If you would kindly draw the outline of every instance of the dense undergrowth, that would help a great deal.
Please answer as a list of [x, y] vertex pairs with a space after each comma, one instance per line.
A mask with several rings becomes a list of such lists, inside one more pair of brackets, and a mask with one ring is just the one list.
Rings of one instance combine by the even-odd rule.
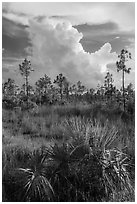
[[41, 201], [72, 202], [80, 202], [121, 201], [134, 201], [134, 162], [135, 158], [134, 145], [134, 128], [134, 116], [117, 109], [108, 109], [100, 106], [79, 105], [75, 106], [45, 106], [41, 107], [36, 111], [27, 111], [3, 110], [3, 173], [3, 201], [13, 202], [28, 201], [38, 202]]

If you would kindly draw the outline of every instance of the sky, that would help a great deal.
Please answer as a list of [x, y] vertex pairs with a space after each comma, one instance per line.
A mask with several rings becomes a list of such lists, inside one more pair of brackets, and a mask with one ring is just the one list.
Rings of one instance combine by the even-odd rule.
[[80, 80], [83, 84], [89, 88], [96, 88], [98, 84], [102, 85], [107, 71], [113, 74], [114, 82], [118, 88], [121, 86], [121, 79], [122, 73], [117, 73], [115, 64], [118, 59], [121, 49], [127, 49], [132, 55], [132, 59], [126, 63], [127, 67], [131, 67], [131, 73], [125, 75], [125, 84], [135, 83], [135, 3], [131, 2], [109, 2], [105, 3], [93, 2], [60, 2], [40, 2], [42, 3], [34, 2], [11, 2], [3, 2], [2, 5], [2, 78], [4, 83], [9, 78], [13, 78], [18, 85], [23, 84], [23, 79], [19, 72], [19, 64], [21, 64], [25, 58], [30, 60], [34, 71], [30, 76], [30, 82], [33, 86], [37, 80], [47, 74], [53, 81], [59, 73], [63, 73], [72, 84]]

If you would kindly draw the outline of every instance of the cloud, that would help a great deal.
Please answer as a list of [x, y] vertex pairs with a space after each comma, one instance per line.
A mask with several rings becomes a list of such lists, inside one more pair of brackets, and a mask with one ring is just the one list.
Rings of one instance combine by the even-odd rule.
[[[58, 16], [62, 17], [65, 16], [70, 21], [72, 25], [78, 25], [83, 23], [94, 24], [100, 24], [108, 22], [113, 22], [119, 25], [120, 29], [124, 31], [129, 30], [133, 30], [135, 26], [135, 3], [133, 2], [99, 2], [88, 2], [84, 3], [80, 2], [14, 2], [10, 3], [6, 2], [7, 3], [3, 3], [3, 9], [5, 17], [6, 17], [23, 24], [27, 24], [29, 22], [27, 21], [26, 16], [30, 17], [30, 16], [34, 17], [35, 16], [56, 16], [58, 19]], [[25, 14], [25, 16], [21, 15], [18, 14]]]
[[90, 37], [92, 34], [92, 36], [95, 35], [100, 35], [101, 32], [102, 36], [104, 34], [106, 34], [106, 32], [109, 32], [110, 35], [110, 33], [114, 33], [118, 32], [119, 29], [118, 24], [112, 22], [108, 22], [106, 23], [90, 25], [86, 23], [87, 24], [80, 24], [74, 27], [76, 28], [82, 32], [86, 37]]
[[86, 51], [92, 52], [100, 48], [106, 42], [110, 42], [114, 52], [115, 50], [118, 54], [121, 50], [121, 49], [125, 48], [131, 44], [135, 43], [136, 42], [131, 42], [130, 38], [134, 40], [134, 35], [135, 35], [134, 31], [124, 31], [124, 32], [119, 29], [118, 25], [112, 22], [107, 22], [107, 23], [96, 25], [98, 24], [94, 25], [82, 24], [74, 27], [78, 30], [78, 31], [83, 33], [83, 37], [81, 41], [81, 42], [83, 46]]
[[16, 22], [11, 22], [13, 21], [8, 19], [4, 17], [2, 19], [2, 30], [3, 34], [13, 38], [19, 38], [23, 37], [21, 38], [26, 38], [27, 36], [27, 30], [26, 26], [19, 24], [14, 23]]
[[33, 76], [36, 80], [45, 74], [49, 75], [52, 79], [56, 77], [57, 74], [62, 73], [73, 83], [80, 80], [89, 87], [96, 87], [97, 83], [102, 83], [104, 79], [104, 72], [106, 71], [108, 63], [115, 63], [117, 56], [115, 52], [111, 53], [111, 43], [106, 43], [97, 51], [93, 53], [89, 53], [84, 50], [80, 42], [83, 37], [83, 33], [79, 33], [77, 29], [72, 27], [71, 23], [67, 22], [55, 23], [55, 25], [53, 21], [47, 19], [43, 24], [31, 20], [29, 23], [30, 24], [29, 31], [30, 35], [29, 36], [31, 41], [32, 47], [32, 59], [31, 57], [32, 64], [35, 70]]
[[18, 24], [24, 25], [28, 25], [28, 16], [22, 15], [17, 14], [9, 12], [8, 13], [6, 12], [7, 13], [3, 12], [3, 17], [6, 19], [8, 19], [12, 21], [17, 23]]
[[[3, 45], [5, 49], [3, 56], [18, 57], [25, 57], [27, 52], [28, 56], [32, 55], [31, 60], [35, 70], [30, 79], [34, 82], [46, 73], [53, 79], [57, 74], [62, 73], [67, 76], [70, 81], [73, 82], [80, 80], [86, 85], [90, 87], [95, 87], [97, 83], [103, 83], [105, 72], [109, 64], [113, 64], [117, 59], [117, 54], [113, 50], [119, 53], [120, 50], [126, 47], [134, 54], [135, 50], [133, 46], [134, 42], [134, 27], [135, 13], [134, 9], [135, 5], [134, 3], [98, 3], [89, 2], [85, 3], [76, 3], [72, 2], [58, 3], [50, 2], [36, 3], [23, 2], [7, 3], [2, 3], [3, 7]], [[86, 27], [81, 27], [81, 24], [86, 24]], [[132, 63], [134, 67], [134, 62], [132, 62]]]
[[14, 79], [15, 80], [17, 84], [21, 86], [23, 84], [23, 80], [24, 80], [19, 71], [19, 65], [23, 60], [22, 58], [18, 59], [20, 58], [3, 57], [2, 62], [2, 78], [3, 82], [7, 81], [8, 78]]
[[7, 72], [5, 73], [9, 72], [9, 69], [5, 67], [5, 68], [2, 69], [2, 72]]
[[26, 53], [26, 51], [24, 50], [29, 44], [28, 34], [26, 26], [18, 24], [17, 24], [14, 22], [3, 17], [2, 20], [2, 44], [4, 48], [5, 49], [3, 53], [3, 57], [19, 57], [20, 59], [20, 56], [25, 57]]
[[5, 48], [2, 48], [2, 54], [5, 52]]

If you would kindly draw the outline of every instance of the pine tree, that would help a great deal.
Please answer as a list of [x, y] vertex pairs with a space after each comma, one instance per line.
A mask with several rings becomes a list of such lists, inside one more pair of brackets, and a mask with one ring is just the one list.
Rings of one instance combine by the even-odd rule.
[[25, 59], [22, 63], [22, 65], [19, 64], [19, 69], [22, 76], [24, 76], [25, 82], [25, 94], [27, 99], [27, 103], [28, 105], [29, 91], [29, 76], [32, 71], [35, 71], [31, 68], [31, 64], [30, 61], [25, 58]]
[[59, 91], [61, 100], [62, 102], [63, 97], [63, 93], [65, 89], [65, 87], [67, 80], [65, 76], [64, 77], [62, 73], [58, 75], [54, 81], [55, 85], [56, 83], [59, 88]]
[[112, 101], [112, 94], [114, 90], [113, 82], [114, 82], [113, 78], [112, 77], [113, 75], [108, 72], [107, 73], [105, 77], [104, 83], [105, 91], [105, 95], [107, 95], [107, 99], [111, 98]]
[[43, 103], [42, 97], [43, 98], [47, 99], [49, 94], [50, 88], [51, 90], [51, 85], [52, 85], [50, 77], [48, 77], [45, 73], [44, 77], [42, 77], [35, 83], [36, 87], [36, 91], [38, 94], [40, 98], [40, 103]]
[[120, 71], [122, 71], [122, 82], [123, 98], [123, 102], [124, 112], [125, 110], [125, 105], [126, 107], [125, 100], [125, 82], [124, 84], [125, 77], [125, 73], [128, 73], [129, 75], [131, 68], [127, 68], [126, 65], [126, 61], [127, 63], [128, 59], [131, 59], [131, 53], [124, 49], [122, 49], [120, 55], [118, 55], [119, 61], [116, 62], [117, 69], [118, 73]]

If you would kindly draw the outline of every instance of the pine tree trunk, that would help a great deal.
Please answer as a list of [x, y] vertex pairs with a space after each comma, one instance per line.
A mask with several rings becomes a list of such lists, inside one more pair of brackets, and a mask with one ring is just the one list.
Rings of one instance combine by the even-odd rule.
[[125, 110], [125, 96], [124, 83], [124, 68], [123, 70], [123, 74], [122, 78], [123, 86], [123, 102], [124, 112]]
[[27, 109], [28, 107], [28, 94], [29, 96], [28, 89], [28, 77], [26, 75], [26, 79], [25, 77], [26, 81], [25, 88], [26, 86], [25, 90], [26, 88], [26, 94], [25, 92], [27, 99]]
[[61, 84], [60, 88], [60, 92], [61, 102], [62, 102], [63, 95], [62, 91], [63, 93], [63, 86]]

